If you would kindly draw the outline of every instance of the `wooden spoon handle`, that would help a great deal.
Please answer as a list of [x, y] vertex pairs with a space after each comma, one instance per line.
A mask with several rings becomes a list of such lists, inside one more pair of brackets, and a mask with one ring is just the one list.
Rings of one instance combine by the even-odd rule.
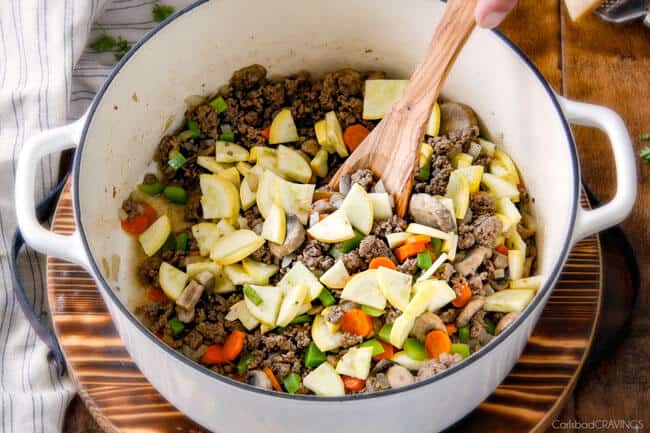
[[431, 42], [423, 59], [415, 70], [407, 87], [401, 99], [396, 103], [395, 110], [399, 111], [403, 110], [429, 114], [432, 105], [438, 97], [445, 80], [456, 58], [464, 44], [476, 25], [474, 12], [478, 0], [448, 0], [444, 13]]

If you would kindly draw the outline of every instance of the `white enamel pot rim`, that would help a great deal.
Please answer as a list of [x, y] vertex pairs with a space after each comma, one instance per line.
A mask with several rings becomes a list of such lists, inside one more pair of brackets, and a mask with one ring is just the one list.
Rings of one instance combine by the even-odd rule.
[[[429, 379], [404, 387], [379, 393], [354, 395], [343, 397], [320, 397], [271, 392], [240, 383], [215, 373], [170, 348], [146, 329], [121, 301], [113, 291], [100, 270], [96, 259], [91, 253], [79, 207], [79, 188], [73, 188], [74, 215], [78, 230], [70, 236], [56, 235], [40, 226], [35, 217], [33, 196], [35, 167], [41, 157], [78, 144], [74, 162], [73, 185], [78, 185], [81, 161], [87, 132], [94, 114], [110, 84], [133, 55], [151, 38], [174, 19], [210, 0], [200, 0], [175, 14], [137, 43], [115, 68], [95, 98], [87, 114], [80, 120], [70, 125], [44, 132], [28, 141], [24, 147], [18, 165], [16, 180], [16, 197], [22, 197], [16, 204], [17, 218], [24, 237], [31, 246], [38, 250], [79, 264], [91, 273], [105, 288], [105, 292], [134, 326], [164, 350], [167, 354], [205, 374], [209, 378], [231, 386], [284, 399], [340, 402], [384, 398], [429, 385], [446, 377], [460, 372], [499, 347], [543, 300], [558, 276], [571, 247], [580, 239], [623, 221], [632, 209], [636, 196], [636, 167], [632, 144], [624, 124], [618, 115], [607, 108], [571, 101], [557, 95], [529, 59], [510, 41], [498, 31], [493, 32], [520, 57], [545, 90], [558, 113], [570, 147], [571, 164], [575, 174], [571, 188], [573, 206], [562, 249], [552, 267], [552, 273], [539, 293], [515, 322], [480, 351], [461, 363]], [[614, 198], [608, 203], [596, 210], [588, 211], [579, 207], [580, 179], [578, 158], [569, 122], [599, 128], [607, 133], [611, 141], [616, 167], [618, 189]]]

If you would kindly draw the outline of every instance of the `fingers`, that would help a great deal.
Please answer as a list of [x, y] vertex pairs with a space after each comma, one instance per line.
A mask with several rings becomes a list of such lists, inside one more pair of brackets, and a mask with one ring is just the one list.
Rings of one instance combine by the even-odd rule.
[[475, 15], [477, 23], [482, 27], [487, 28], [493, 28], [500, 24], [505, 18], [509, 12], [513, 9], [517, 2], [517, 0], [479, 0], [476, 8]]

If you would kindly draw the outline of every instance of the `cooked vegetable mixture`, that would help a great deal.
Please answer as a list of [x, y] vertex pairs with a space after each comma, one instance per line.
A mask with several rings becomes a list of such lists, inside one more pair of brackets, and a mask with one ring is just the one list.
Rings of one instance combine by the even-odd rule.
[[512, 158], [482, 137], [474, 111], [466, 105], [449, 101], [436, 104], [426, 127], [407, 220], [394, 214], [393, 199], [369, 169], [343, 177], [336, 192], [327, 187], [328, 179], [375, 126], [400, 95], [406, 81], [386, 79], [381, 72], [361, 73], [348, 68], [317, 79], [304, 72], [284, 78], [269, 78], [263, 66], [252, 65], [234, 73], [229, 84], [210, 97], [190, 96], [182, 130], [162, 138], [155, 155], [159, 172], [147, 174], [120, 209], [123, 230], [137, 237], [145, 258], [138, 266], [139, 277], [146, 290], [146, 298], [136, 312], [149, 329], [168, 345], [218, 373], [261, 388], [283, 392], [332, 396], [383, 391], [427, 379], [472, 355], [511, 324], [532, 299], [542, 280], [534, 274], [536, 257], [535, 226], [529, 197]]

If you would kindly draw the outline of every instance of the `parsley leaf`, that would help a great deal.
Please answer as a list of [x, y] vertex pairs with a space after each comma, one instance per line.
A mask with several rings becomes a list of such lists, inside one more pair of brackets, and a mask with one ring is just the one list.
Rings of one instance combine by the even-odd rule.
[[650, 147], [646, 146], [641, 150], [639, 154], [642, 161], [646, 163], [646, 164], [650, 164]]
[[103, 33], [93, 41], [90, 46], [91, 48], [98, 52], [102, 52], [111, 51], [115, 46], [117, 42], [114, 37], [106, 33]]
[[131, 48], [131, 44], [120, 36], [116, 41], [116, 45], [117, 51], [115, 54], [115, 58], [119, 61]]
[[163, 21], [172, 14], [174, 13], [175, 9], [173, 6], [160, 4], [156, 2], [153, 6], [152, 11], [153, 20], [156, 22], [160, 22]]

